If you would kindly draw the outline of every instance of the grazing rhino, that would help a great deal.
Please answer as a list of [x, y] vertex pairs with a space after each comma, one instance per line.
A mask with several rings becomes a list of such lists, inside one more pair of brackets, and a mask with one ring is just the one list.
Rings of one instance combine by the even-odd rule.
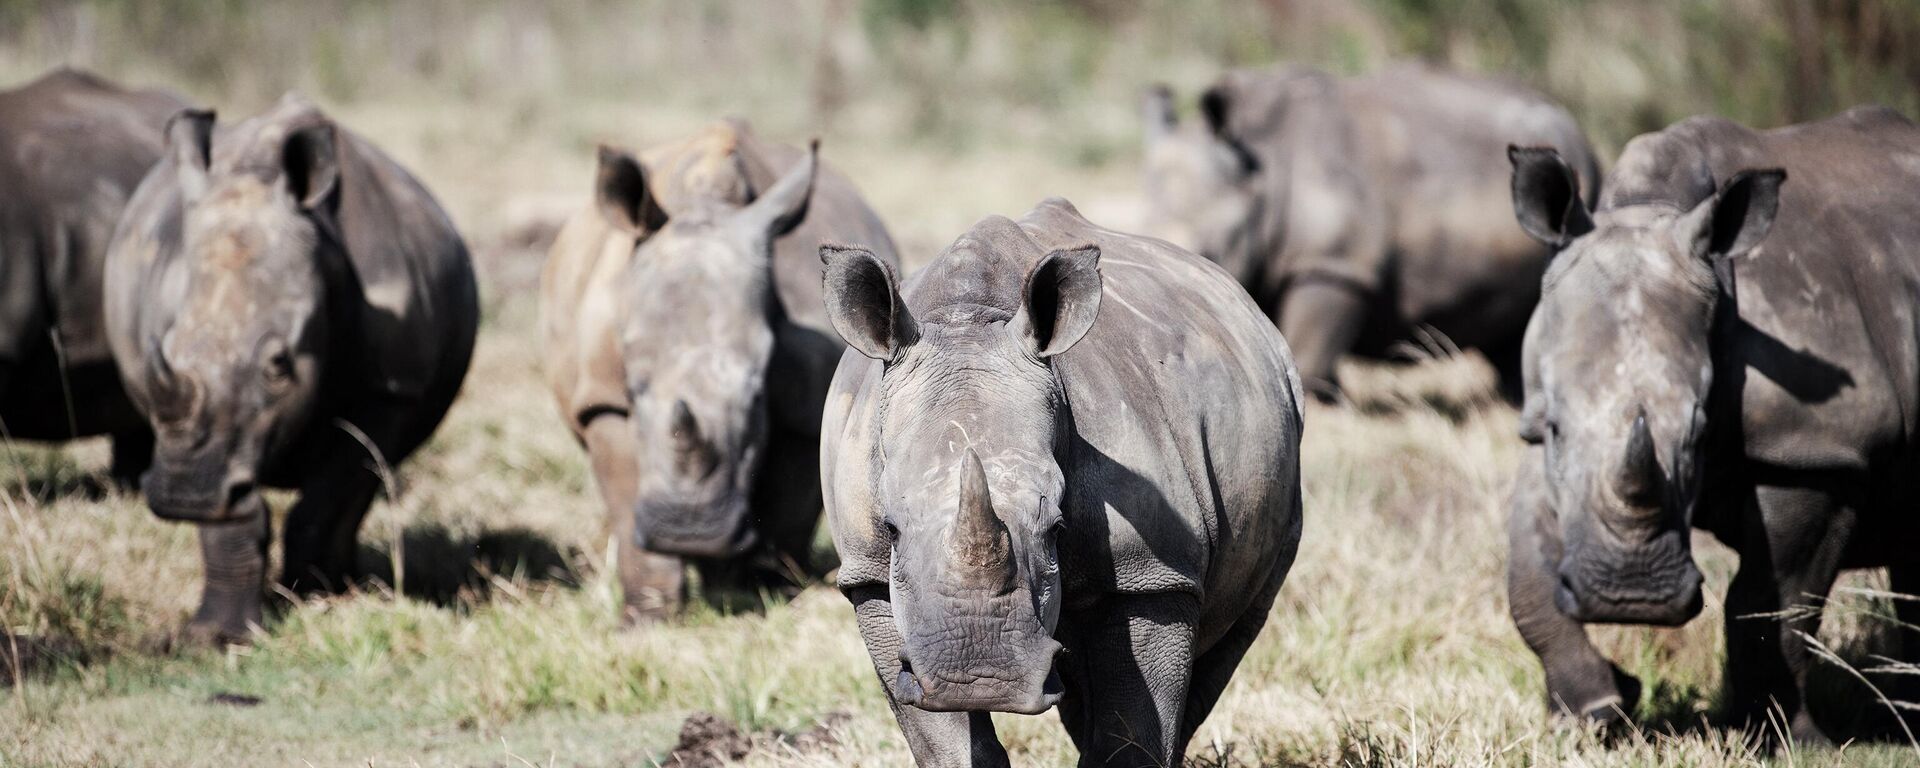
[[1508, 217], [1506, 148], [1510, 143], [1555, 146], [1580, 173], [1590, 197], [1599, 176], [1591, 147], [1570, 114], [1537, 93], [1505, 83], [1406, 66], [1345, 80], [1298, 66], [1228, 72], [1199, 98], [1205, 130], [1179, 127], [1166, 89], [1151, 90], [1146, 100], [1146, 181], [1150, 229], [1223, 265], [1250, 291], [1293, 347], [1308, 387], [1323, 399], [1335, 396], [1335, 363], [1345, 352], [1380, 358], [1405, 354], [1407, 347], [1479, 349], [1493, 365], [1509, 398], [1518, 394], [1520, 342], [1551, 250], [1530, 240]]
[[543, 273], [541, 296], [546, 374], [563, 416], [588, 453], [614, 535], [627, 620], [660, 618], [675, 611], [684, 594], [684, 560], [699, 564], [708, 584], [752, 578], [783, 586], [811, 569], [810, 550], [820, 511], [817, 464], [822, 402], [843, 344], [826, 321], [817, 249], [824, 240], [870, 241], [889, 263], [895, 262], [890, 236], [851, 183], [805, 152], [759, 139], [741, 122], [725, 122], [636, 158], [620, 150], [601, 149], [594, 205], [571, 218], [556, 239]]
[[239, 640], [259, 621], [270, 523], [262, 487], [298, 488], [300, 497], [287, 518], [281, 584], [297, 592], [343, 588], [352, 574], [357, 530], [386, 473], [431, 435], [457, 393], [469, 364], [478, 322], [478, 299], [467, 248], [429, 192], [384, 153], [297, 97], [290, 96], [266, 113], [217, 130], [211, 111], [182, 111], [167, 124], [167, 156], [150, 172], [129, 204], [108, 254], [104, 285], [108, 334], [128, 391], [157, 434], [155, 461], [142, 483], [150, 509], [162, 519], [198, 522], [207, 582], [188, 634], [199, 640]]
[[829, 392], [821, 459], [829, 520], [842, 561], [837, 582], [854, 607], [872, 662], [920, 766], [1007, 765], [988, 712], [1040, 713], [1055, 704], [1086, 765], [1178, 766], [1189, 742], [1262, 627], [1295, 553], [1300, 533], [1300, 384], [1284, 340], [1232, 277], [1206, 260], [1165, 243], [1096, 227], [1062, 199], [1044, 201], [1019, 222], [993, 216], [975, 225], [901, 289], [891, 264], [860, 247], [824, 247], [828, 314], [850, 346]]
[[[1804, 636], [1817, 630], [1821, 605], [1841, 568], [1886, 566], [1895, 591], [1920, 594], [1920, 516], [1905, 508], [1920, 501], [1915, 464], [1920, 382], [1920, 127], [1885, 108], [1858, 108], [1821, 122], [1758, 132], [1722, 119], [1693, 118], [1629, 142], [1591, 215], [1566, 161], [1550, 149], [1513, 149], [1513, 196], [1518, 220], [1531, 234], [1558, 249], [1526, 340], [1522, 434], [1528, 441], [1511, 504], [1509, 586], [1512, 617], [1544, 666], [1553, 709], [1608, 721], [1632, 711], [1640, 686], [1595, 651], [1581, 626], [1586, 623], [1682, 624], [1702, 609], [1701, 576], [1690, 555], [1689, 528], [1706, 530], [1739, 552], [1740, 566], [1726, 597], [1726, 701], [1736, 722], [1758, 723], [1782, 714], [1799, 744], [1822, 740], [1804, 705], [1811, 658]], [[1900, 621], [1920, 624], [1920, 605], [1898, 602]], [[1916, 636], [1906, 632], [1906, 658], [1920, 659]]]
[[113, 361], [102, 320], [101, 271], [113, 227], [132, 192], [163, 152], [162, 132], [168, 118], [188, 105], [173, 95], [158, 91], [125, 89], [89, 73], [61, 68], [19, 88], [0, 92], [0, 424], [7, 438], [55, 441], [104, 434], [113, 435], [112, 476], [131, 487], [150, 462], [153, 438], [144, 419], [127, 399]]

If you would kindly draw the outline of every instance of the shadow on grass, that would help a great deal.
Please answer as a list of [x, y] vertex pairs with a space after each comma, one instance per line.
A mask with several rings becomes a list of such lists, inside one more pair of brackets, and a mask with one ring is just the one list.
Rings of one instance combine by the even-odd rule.
[[357, 561], [360, 579], [391, 586], [407, 597], [450, 608], [485, 601], [499, 578], [519, 582], [531, 582], [576, 587], [582, 582], [576, 559], [547, 538], [526, 528], [512, 528], [484, 531], [477, 534], [458, 534], [440, 524], [408, 526], [396, 547], [390, 542], [360, 544]]
[[104, 471], [90, 471], [61, 449], [29, 443], [16, 443], [0, 448], [0, 494], [42, 505], [69, 498], [92, 502], [106, 499], [117, 486]]

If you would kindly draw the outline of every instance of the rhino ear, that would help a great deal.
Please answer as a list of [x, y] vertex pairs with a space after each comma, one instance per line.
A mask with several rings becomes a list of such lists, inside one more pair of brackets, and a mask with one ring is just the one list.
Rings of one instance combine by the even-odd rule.
[[1770, 231], [1777, 213], [1780, 188], [1787, 178], [1786, 171], [1777, 169], [1742, 170], [1727, 181], [1716, 194], [1687, 214], [1680, 225], [1683, 236], [1689, 237], [1691, 250], [1696, 257], [1709, 261], [1743, 254], [1760, 243]]
[[1533, 238], [1556, 249], [1563, 248], [1574, 240], [1592, 230], [1594, 226], [1585, 203], [1580, 196], [1577, 174], [1564, 160], [1556, 149], [1549, 147], [1524, 147], [1509, 145], [1508, 156], [1513, 168], [1511, 186], [1514, 211], [1521, 228]]
[[305, 209], [314, 210], [330, 207], [336, 199], [339, 175], [337, 130], [331, 121], [322, 121], [293, 131], [288, 136], [282, 150], [282, 162], [285, 181], [289, 190]]
[[174, 114], [165, 125], [165, 138], [168, 152], [175, 164], [177, 180], [183, 194], [189, 200], [196, 199], [205, 193], [210, 165], [211, 139], [216, 118], [214, 110], [186, 109]]
[[901, 299], [897, 280], [891, 267], [868, 249], [828, 244], [821, 247], [820, 254], [825, 265], [824, 296], [829, 318], [835, 329], [848, 344], [870, 358], [892, 362], [900, 350], [917, 338], [917, 326]]
[[782, 237], [800, 225], [806, 217], [817, 172], [819, 140], [815, 139], [811, 143], [806, 157], [745, 209], [744, 214], [748, 226], [771, 239]]
[[1201, 95], [1198, 103], [1200, 112], [1210, 133], [1218, 137], [1225, 138], [1231, 105], [1231, 98], [1225, 85], [1214, 85], [1205, 90]]
[[1097, 246], [1088, 245], [1050, 252], [1029, 273], [1024, 292], [1022, 308], [1010, 325], [1027, 343], [1031, 353], [1040, 358], [1047, 358], [1062, 353], [1078, 342], [1093, 325], [1098, 313], [1102, 290], [1102, 279], [1098, 266], [1100, 252]]
[[603, 219], [612, 226], [635, 236], [640, 236], [656, 231], [665, 225], [667, 218], [650, 191], [646, 172], [637, 159], [623, 150], [601, 144], [598, 148], [598, 166], [595, 187], [595, 204]]

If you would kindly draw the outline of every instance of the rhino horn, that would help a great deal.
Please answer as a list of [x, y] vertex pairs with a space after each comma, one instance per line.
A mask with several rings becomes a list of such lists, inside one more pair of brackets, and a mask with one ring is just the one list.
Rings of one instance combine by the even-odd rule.
[[1658, 461], [1645, 411], [1643, 407], [1637, 412], [1617, 479], [1617, 486], [1623, 499], [1632, 503], [1651, 506], [1658, 503], [1664, 495], [1665, 477]]
[[983, 466], [974, 449], [968, 448], [962, 461], [958, 510], [950, 534], [950, 546], [956, 562], [976, 568], [1004, 565], [1009, 559], [1010, 542], [1008, 533], [994, 511]]

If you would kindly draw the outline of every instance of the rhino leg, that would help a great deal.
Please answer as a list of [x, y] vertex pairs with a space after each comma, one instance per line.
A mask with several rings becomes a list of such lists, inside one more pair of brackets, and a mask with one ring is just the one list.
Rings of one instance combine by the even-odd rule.
[[1561, 548], [1539, 474], [1542, 460], [1538, 448], [1529, 448], [1523, 457], [1510, 506], [1509, 526], [1508, 592], [1511, 615], [1522, 638], [1544, 666], [1548, 708], [1558, 715], [1581, 717], [1611, 724], [1624, 721], [1637, 703], [1640, 683], [1611, 663], [1593, 646], [1583, 625], [1565, 615], [1556, 606], [1554, 595], [1558, 581], [1553, 563], [1559, 560]]
[[1340, 357], [1352, 348], [1364, 327], [1368, 316], [1367, 296], [1354, 286], [1328, 279], [1307, 279], [1295, 283], [1286, 293], [1280, 304], [1277, 323], [1293, 354], [1304, 384], [1313, 395], [1323, 401], [1333, 401], [1339, 393], [1334, 371]]
[[637, 460], [633, 432], [624, 418], [613, 413], [596, 417], [582, 432], [606, 514], [604, 530], [613, 537], [617, 571], [623, 592], [622, 625], [629, 625], [665, 619], [676, 613], [684, 602], [685, 568], [680, 558], [646, 551], [636, 545], [634, 511], [637, 495]]
[[1830, 743], [1812, 719], [1805, 706], [1806, 682], [1814, 660], [1803, 635], [1816, 635], [1821, 621], [1820, 607], [1836, 579], [1853, 526], [1854, 516], [1824, 490], [1764, 486], [1754, 489], [1761, 524], [1743, 526], [1740, 566], [1725, 600], [1727, 651], [1725, 666], [1726, 698], [1732, 720], [1758, 730], [1771, 730], [1769, 722], [1784, 719], [1797, 745], [1816, 745]]
[[[1196, 660], [1182, 721], [1180, 741], [1183, 753], [1185, 745], [1216, 704], [1240, 662], [1265, 625], [1273, 602], [1283, 581], [1276, 576], [1264, 590], [1256, 597], [1226, 634]], [[1280, 568], [1280, 574], [1285, 574], [1285, 568]]]
[[[350, 586], [357, 560], [357, 532], [371, 504], [382, 488], [381, 467], [390, 465], [375, 461], [360, 442], [337, 428], [326, 445], [324, 463], [302, 477], [299, 498], [289, 513], [283, 537], [284, 559], [280, 583], [296, 595], [322, 591], [341, 592]], [[381, 462], [397, 462], [398, 456], [388, 457], [383, 453]], [[377, 435], [370, 435], [377, 445], [383, 444]]]
[[117, 486], [124, 491], [138, 491], [140, 476], [151, 466], [154, 453], [154, 433], [143, 425], [136, 429], [119, 432], [112, 434], [110, 475]]
[[[1908, 664], [1920, 664], [1920, 602], [1912, 599], [1897, 599], [1893, 601], [1897, 620], [1900, 624], [1899, 635], [1898, 659]], [[1909, 562], [1890, 566], [1888, 570], [1890, 591], [1901, 595], [1920, 596], [1920, 563]], [[1893, 700], [1912, 702], [1920, 699], [1920, 684], [1903, 676], [1897, 679], [1876, 682]], [[1920, 728], [1920, 715], [1903, 710], [1894, 714], [1903, 719], [1908, 728]]]
[[269, 515], [261, 514], [252, 519], [234, 523], [200, 525], [198, 530], [204, 569], [203, 591], [200, 604], [184, 631], [188, 642], [215, 645], [246, 641], [254, 628], [263, 625], [263, 596], [270, 525]]
[[812, 554], [814, 538], [821, 512], [820, 461], [819, 436], [798, 434], [776, 429], [770, 439], [753, 500], [755, 510], [766, 510], [757, 516], [757, 525], [777, 560], [772, 578], [775, 586], [797, 586], [815, 575]]
[[903, 643], [894, 620], [886, 587], [850, 589], [848, 596], [855, 609], [860, 631], [889, 704], [919, 768], [1002, 768], [1010, 765], [1007, 755], [998, 740], [988, 713], [935, 713], [899, 704], [892, 687], [900, 672], [900, 655]]
[[1079, 766], [1179, 766], [1186, 746], [1184, 716], [1190, 705], [1188, 693], [1194, 668], [1194, 627], [1199, 615], [1198, 602], [1192, 595], [1177, 593], [1114, 596], [1092, 616], [1063, 617], [1061, 625], [1075, 627], [1068, 646], [1074, 651], [1060, 661], [1067, 692], [1060, 705], [1062, 721], [1080, 752]]

